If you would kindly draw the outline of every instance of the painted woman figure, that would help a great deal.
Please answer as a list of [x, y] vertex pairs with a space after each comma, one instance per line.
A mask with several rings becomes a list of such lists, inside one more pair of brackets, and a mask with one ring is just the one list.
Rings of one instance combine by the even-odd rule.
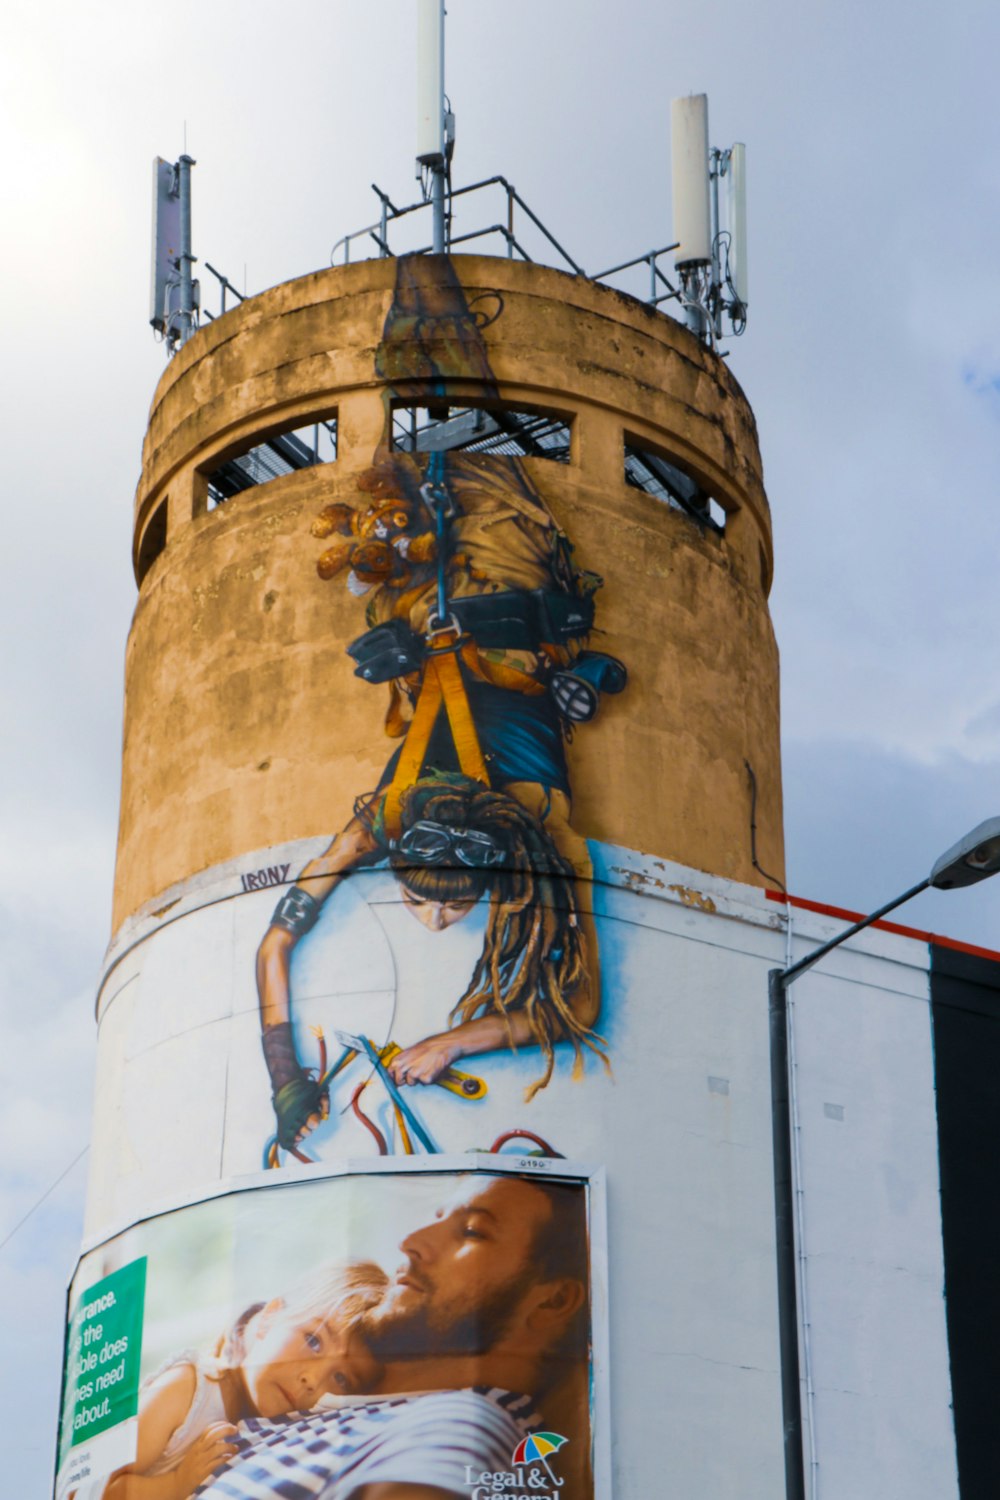
[[256, 960], [263, 1038], [281, 1146], [290, 1146], [323, 1117], [329, 1102], [295, 1055], [288, 979], [292, 950], [347, 872], [388, 859], [409, 912], [433, 929], [451, 925], [488, 893], [489, 916], [483, 950], [466, 991], [441, 1019], [453, 1023], [397, 1055], [390, 1068], [399, 1083], [433, 1083], [458, 1057], [500, 1048], [539, 1045], [545, 1070], [531, 1094], [551, 1077], [557, 1040], [599, 1050], [600, 983], [596, 927], [582, 895], [593, 874], [586, 842], [572, 827], [570, 782], [565, 750], [567, 727], [593, 717], [602, 691], [621, 692], [626, 670], [612, 658], [585, 649], [600, 579], [575, 567], [571, 547], [518, 455], [467, 452], [403, 453], [392, 448], [393, 402], [446, 398], [447, 381], [459, 380], [486, 402], [500, 400], [482, 338], [483, 321], [469, 305], [449, 260], [416, 256], [398, 261], [396, 291], [375, 363], [385, 378], [386, 426], [371, 466], [358, 479], [360, 505], [326, 505], [311, 528], [327, 545], [316, 567], [326, 581], [344, 574], [351, 595], [365, 598], [366, 631], [347, 647], [361, 678], [389, 688], [385, 733], [401, 741], [374, 793], [320, 858], [311, 862], [279, 903]]

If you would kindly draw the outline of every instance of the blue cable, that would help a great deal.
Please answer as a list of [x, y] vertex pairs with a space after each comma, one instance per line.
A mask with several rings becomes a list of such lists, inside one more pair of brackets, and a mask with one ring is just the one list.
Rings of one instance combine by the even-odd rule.
[[438, 1149], [424, 1128], [416, 1118], [382, 1063], [370, 1040], [362, 1035], [359, 1039], [363, 1042], [367, 1054], [393, 1101], [400, 1110], [414, 1134], [428, 1152], [432, 1154], [439, 1154]]

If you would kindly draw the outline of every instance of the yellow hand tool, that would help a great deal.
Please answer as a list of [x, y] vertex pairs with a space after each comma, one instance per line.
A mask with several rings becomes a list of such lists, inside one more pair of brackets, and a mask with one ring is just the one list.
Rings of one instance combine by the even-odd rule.
[[[434, 1083], [465, 1100], [473, 1101], [485, 1097], [488, 1091], [488, 1087], [484, 1080], [449, 1067]], [[390, 1043], [379, 1051], [380, 1061], [386, 1065], [403, 1050], [397, 1043]]]

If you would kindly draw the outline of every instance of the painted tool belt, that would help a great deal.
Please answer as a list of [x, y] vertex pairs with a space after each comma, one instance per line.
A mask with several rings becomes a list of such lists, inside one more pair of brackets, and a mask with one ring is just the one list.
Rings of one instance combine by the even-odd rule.
[[449, 608], [463, 632], [470, 635], [482, 649], [504, 648], [536, 651], [542, 643], [560, 645], [587, 634], [593, 626], [594, 602], [564, 591], [538, 589], [530, 591], [515, 590], [484, 594], [449, 600]]
[[[559, 646], [586, 634], [594, 623], [594, 600], [550, 588], [510, 589], [494, 594], [472, 594], [467, 598], [449, 598], [448, 611], [465, 636], [469, 636], [485, 651], [502, 648], [512, 651], [536, 651], [542, 642]], [[424, 657], [424, 640], [402, 619], [386, 619], [349, 644], [348, 655], [355, 661], [354, 676], [363, 676], [365, 682], [384, 682], [419, 670]]]
[[[563, 591], [538, 589], [533, 591], [512, 590], [448, 600], [448, 609], [463, 634], [470, 636], [480, 648], [537, 651], [542, 643], [561, 645], [587, 634], [593, 625], [594, 602]], [[372, 628], [349, 644], [346, 651], [356, 663], [355, 675], [371, 683], [383, 683], [421, 669], [425, 650], [423, 639], [402, 619], [391, 619]]]

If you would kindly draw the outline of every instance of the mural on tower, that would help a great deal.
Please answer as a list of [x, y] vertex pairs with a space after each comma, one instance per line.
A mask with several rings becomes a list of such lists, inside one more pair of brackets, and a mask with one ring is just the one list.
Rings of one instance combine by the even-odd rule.
[[[468, 300], [450, 265], [418, 256], [402, 258], [375, 365], [386, 381], [383, 437], [370, 468], [359, 477], [359, 505], [327, 504], [313, 522], [312, 534], [327, 543], [316, 564], [320, 577], [365, 601], [358, 622], [366, 627], [347, 647], [359, 678], [387, 689], [384, 734], [399, 742], [375, 788], [359, 788], [353, 818], [319, 857], [308, 862], [279, 901], [256, 958], [263, 1038], [277, 1123], [271, 1150], [292, 1149], [330, 1112], [328, 1057], [311, 1070], [299, 1055], [292, 1024], [296, 1000], [291, 974], [292, 953], [349, 872], [382, 864], [392, 872], [407, 912], [432, 931], [466, 919], [480, 901], [487, 911], [481, 950], [460, 991], [446, 995], [427, 1035], [376, 1060], [388, 1087], [442, 1083], [473, 1093], [480, 1086], [453, 1068], [460, 1059], [506, 1048], [540, 1058], [540, 1071], [525, 1083], [527, 1101], [552, 1078], [555, 1045], [568, 1042], [579, 1074], [587, 1051], [610, 1066], [599, 1025], [601, 994], [599, 947], [589, 888], [594, 873], [586, 842], [571, 825], [571, 776], [565, 747], [574, 727], [594, 717], [602, 694], [622, 691], [627, 671], [619, 660], [588, 647], [601, 578], [576, 566], [572, 547], [519, 456], [457, 452], [404, 453], [393, 450], [393, 411], [400, 404], [447, 404], [449, 387], [460, 381], [463, 403], [499, 401], [481, 332], [503, 307], [499, 295]], [[346, 1046], [340, 1060], [363, 1048]]]

